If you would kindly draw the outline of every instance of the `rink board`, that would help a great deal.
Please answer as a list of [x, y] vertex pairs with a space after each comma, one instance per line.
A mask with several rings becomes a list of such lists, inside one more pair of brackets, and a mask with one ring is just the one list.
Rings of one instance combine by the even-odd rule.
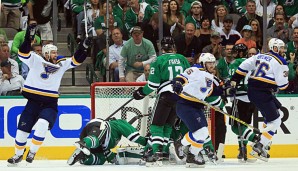
[[[38, 159], [65, 159], [69, 157], [74, 149], [73, 143], [78, 140], [80, 132], [84, 126], [90, 119], [90, 97], [82, 95], [83, 96], [63, 96], [59, 99], [58, 118], [52, 130], [48, 133], [46, 138], [36, 157]], [[298, 109], [297, 105], [298, 103], [298, 96], [282, 96], [278, 98], [283, 105], [282, 111], [284, 115], [282, 124], [273, 139], [273, 144], [270, 153], [272, 157], [298, 157]], [[0, 160], [9, 158], [14, 152], [14, 140], [19, 116], [26, 103], [26, 99], [19, 97], [0, 97]], [[227, 130], [225, 151], [225, 155], [229, 158], [234, 158], [238, 152], [238, 147], [236, 137], [231, 131], [228, 125]], [[256, 127], [261, 128], [262, 124], [262, 117], [254, 117], [253, 125]], [[106, 116], [99, 116], [105, 118], [111, 113], [107, 113]], [[127, 100], [123, 98], [123, 102], [124, 104]], [[30, 139], [27, 144], [29, 146], [31, 142]]]

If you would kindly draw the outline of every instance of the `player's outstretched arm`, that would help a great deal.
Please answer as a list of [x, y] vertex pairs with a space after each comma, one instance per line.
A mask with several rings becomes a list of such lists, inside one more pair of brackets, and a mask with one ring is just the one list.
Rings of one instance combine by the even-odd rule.
[[31, 48], [31, 42], [34, 38], [35, 36], [37, 23], [32, 23], [30, 24], [29, 24], [26, 30], [25, 38], [24, 41], [20, 47], [19, 50], [20, 53], [28, 54], [30, 52]]
[[76, 61], [76, 62], [81, 63], [86, 59], [87, 55], [87, 49], [91, 46], [92, 42], [92, 37], [88, 37], [86, 38], [84, 39], [86, 40], [81, 41], [78, 48], [75, 53], [74, 56], [74, 57]]

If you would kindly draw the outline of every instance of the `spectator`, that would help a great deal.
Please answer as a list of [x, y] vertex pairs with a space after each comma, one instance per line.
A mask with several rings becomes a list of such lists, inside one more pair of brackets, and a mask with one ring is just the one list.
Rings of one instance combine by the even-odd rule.
[[123, 40], [123, 35], [120, 29], [118, 28], [114, 28], [112, 31], [112, 39], [114, 43], [114, 44], [109, 47], [109, 67], [111, 72], [112, 70], [113, 75], [113, 79], [111, 79], [115, 82], [119, 82], [119, 72], [118, 63], [120, 58], [120, 54], [124, 44], [125, 43], [127, 42]]
[[5, 36], [1, 34], [0, 35], [0, 45], [3, 44], [7, 44], [8, 42], [6, 40]]
[[247, 58], [248, 56], [248, 58], [253, 56], [254, 55], [258, 54], [258, 50], [254, 47], [252, 49], [251, 47], [248, 51]]
[[256, 47], [256, 43], [253, 39], [252, 41], [252, 27], [249, 25], [245, 25], [242, 30], [241, 32], [242, 38], [241, 38], [234, 44], [245, 44], [247, 47], [249, 49], [253, 47]]
[[128, 0], [117, 0], [117, 2], [118, 2], [116, 6], [113, 7], [113, 15], [119, 17], [121, 20], [123, 24], [124, 22], [124, 20], [126, 12], [129, 8], [128, 4]]
[[298, 13], [296, 14], [291, 17], [290, 18], [288, 22], [288, 26], [291, 28], [293, 28], [298, 27]]
[[211, 43], [210, 38], [213, 31], [211, 28], [211, 24], [210, 20], [206, 17], [202, 17], [201, 29], [200, 27], [198, 34], [198, 35], [195, 34], [199, 39], [202, 43], [202, 47], [204, 47], [210, 44]]
[[256, 46], [258, 50], [261, 50], [262, 49], [263, 41], [263, 37], [262, 32], [261, 30], [259, 21], [257, 19], [253, 19], [251, 20], [250, 20], [249, 24], [252, 28], [252, 41], [253, 39], [256, 43]]
[[[147, 39], [143, 38], [143, 32], [141, 28], [142, 27], [136, 26], [131, 29], [131, 34], [132, 38], [130, 38], [126, 44], [123, 47], [120, 54], [121, 55], [119, 61], [118, 65], [119, 69], [119, 77], [121, 82], [135, 82], [138, 77], [143, 73], [143, 68], [145, 65], [154, 61], [156, 57], [156, 52], [155, 52], [153, 44]], [[124, 70], [125, 68], [125, 72], [124, 74]]]
[[20, 92], [24, 82], [24, 79], [19, 74], [19, 69], [18, 65], [16, 61], [10, 58], [10, 54], [8, 45], [6, 44], [1, 44], [0, 47], [0, 61], [1, 65], [0, 74], [0, 95], [21, 95], [21, 92]]
[[162, 3], [163, 14], [166, 14], [168, 11], [168, 7], [169, 9], [168, 5], [169, 7], [169, 1], [167, 0], [163, 0]]
[[296, 27], [293, 29], [292, 40], [293, 41], [288, 42], [287, 45], [287, 59], [290, 60], [291, 53], [293, 53], [295, 57], [295, 61], [298, 62], [298, 27]]
[[[275, 8], [276, 4], [271, 0], [267, 0], [267, 26], [268, 24], [270, 19], [273, 18]], [[256, 14], [261, 17], [263, 17], [263, 3], [262, 5], [263, 0], [255, 0], [256, 4]]]
[[245, 7], [246, 3], [249, 1], [251, 0], [249, 0], [246, 2], [246, 0], [234, 0], [234, 4], [235, 12], [241, 15], [245, 15], [243, 14], [247, 13], [247, 9], [246, 8], [242, 8]]
[[212, 29], [219, 32], [219, 31], [223, 29], [223, 21], [226, 15], [228, 15], [228, 11], [226, 7], [224, 5], [220, 5], [216, 7], [214, 14], [214, 19], [212, 21]]
[[[196, 0], [177, 0], [180, 11], [180, 12], [184, 17], [185, 19], [189, 14], [189, 12], [191, 8], [191, 3]], [[169, 2], [170, 4], [170, 0], [168, 0]]]
[[83, 8], [85, 0], [70, 0], [70, 3], [73, 14], [72, 15], [72, 23], [73, 23], [72, 27], [75, 37], [79, 38], [78, 39], [81, 37], [78, 37], [78, 32], [77, 27], [78, 29], [81, 25], [81, 23], [79, 23], [77, 19], [79, 14], [83, 11]]
[[278, 4], [282, 5], [284, 8], [285, 13], [288, 18], [298, 13], [298, 1], [296, 0], [278, 0]]
[[186, 57], [188, 61], [191, 65], [194, 64], [194, 58], [199, 55], [198, 54], [202, 52], [202, 43], [198, 38], [198, 37], [194, 35], [195, 33], [195, 27], [193, 23], [187, 23], [185, 27], [185, 33], [181, 33], [181, 34], [174, 38], [177, 51], [178, 54], [181, 54]]
[[150, 72], [150, 64], [146, 64], [144, 68], [144, 73], [140, 76], [137, 78], [136, 82], [147, 82], [148, 81], [148, 77]]
[[[21, 74], [24, 79], [25, 81], [26, 79], [29, 71], [29, 67], [24, 63], [21, 63]], [[42, 46], [39, 44], [32, 44], [31, 49], [31, 50], [41, 56], [42, 56]]]
[[176, 0], [172, 0], [169, 2], [169, 6], [167, 14], [164, 15], [164, 21], [170, 26], [171, 26], [170, 32], [171, 32], [172, 37], [175, 37], [180, 34], [184, 31], [185, 19], [184, 15], [181, 12], [180, 14], [180, 10], [178, 2]]
[[195, 1], [191, 3], [191, 8], [189, 12], [191, 14], [187, 16], [185, 20], [185, 24], [189, 23], [190, 22], [194, 24], [196, 29], [196, 31], [195, 35], [198, 36], [199, 36], [199, 34], [201, 26], [203, 14], [202, 6], [201, 2], [197, 1]]
[[217, 67], [219, 74], [220, 78], [224, 80], [224, 82], [227, 82], [229, 79], [229, 72], [228, 74], [229, 69], [229, 65], [234, 62], [234, 58], [232, 54], [232, 49], [234, 45], [232, 44], [229, 44], [225, 45], [225, 57], [219, 59], [218, 62]]
[[275, 25], [274, 25], [270, 28], [267, 31], [267, 37], [276, 38], [280, 39], [286, 44], [293, 39], [291, 37], [293, 31], [292, 29], [285, 26], [285, 17], [284, 13], [276, 13], [275, 17]]
[[213, 20], [215, 16], [214, 15], [217, 5], [218, 7], [221, 3], [221, 2], [217, 0], [200, 0], [201, 4], [202, 2], [203, 12], [204, 16], [210, 19], [211, 22]]
[[126, 13], [125, 16], [125, 26], [127, 31], [129, 31], [135, 26], [142, 26], [143, 23], [145, 23], [149, 22], [152, 16], [156, 11], [148, 4], [145, 2], [143, 2], [139, 3], [139, 0], [128, 0], [130, 7]]
[[[44, 0], [29, 0], [29, 1], [27, 4], [27, 5], [29, 12], [29, 20], [32, 20], [37, 22], [37, 29], [38, 29], [40, 33], [41, 39], [43, 45], [51, 43], [53, 40], [53, 35], [50, 21], [52, 16], [51, 13], [52, 9], [52, 1]], [[51, 1], [51, 4], [48, 3], [50, 3]]]
[[256, 19], [260, 25], [260, 28], [263, 28], [263, 21], [262, 17], [258, 16], [256, 13], [256, 2], [253, 0], [248, 0], [245, 7], [247, 12], [239, 19], [236, 26], [236, 29], [239, 33], [243, 27], [248, 24], [249, 24], [250, 21]]
[[287, 22], [288, 20], [285, 14], [284, 7], [281, 5], [276, 5], [274, 13], [274, 15], [271, 19], [270, 21], [269, 19], [269, 22], [267, 26], [267, 28], [269, 28], [273, 26], [274, 24], [275, 26], [275, 21], [274, 16], [275, 18], [276, 13], [283, 13], [285, 16], [285, 22], [286, 20], [285, 25], [289, 24]]
[[210, 39], [211, 43], [211, 44], [208, 45], [203, 48], [202, 52], [205, 53], [210, 53], [214, 55], [217, 60], [219, 60], [221, 58], [223, 54], [222, 55], [223, 47], [221, 45], [221, 37], [219, 32], [214, 31], [211, 35]]
[[2, 3], [0, 0], [0, 28], [3, 27], [9, 28], [13, 28], [17, 30], [19, 30], [20, 26], [21, 10], [20, 12], [21, 4], [21, 0], [13, 0], [15, 1], [9, 0], [2, 0]]
[[233, 23], [233, 19], [231, 15], [226, 15], [223, 22], [224, 22], [224, 28], [218, 32], [221, 34], [222, 41], [222, 45], [225, 46], [227, 44], [235, 44], [237, 40], [239, 40], [241, 37], [240, 33], [237, 31], [233, 29], [232, 30]]
[[[144, 38], [148, 39], [149, 40], [153, 43], [155, 51], [158, 52], [159, 52], [158, 46], [159, 38], [159, 15], [158, 13], [154, 13], [149, 23], [143, 26], [142, 30], [144, 31]], [[164, 22], [163, 23], [163, 37], [171, 37], [170, 28], [171, 27]]]
[[288, 64], [289, 70], [289, 75], [288, 77], [289, 81], [289, 85], [285, 91], [279, 92], [280, 93], [294, 94], [298, 94], [298, 69], [297, 64], [298, 66], [297, 59], [297, 55], [294, 54], [296, 53], [290, 53], [290, 60]]
[[0, 35], [2, 39], [1, 40], [3, 39], [5, 43], [8, 43], [8, 40], [5, 30], [4, 30], [0, 28]]

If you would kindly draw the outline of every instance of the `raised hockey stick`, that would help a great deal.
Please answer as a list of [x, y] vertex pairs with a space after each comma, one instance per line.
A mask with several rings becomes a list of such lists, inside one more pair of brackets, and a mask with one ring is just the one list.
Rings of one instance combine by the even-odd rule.
[[209, 107], [215, 110], [216, 111], [220, 112], [220, 113], [225, 115], [238, 122], [248, 127], [249, 128], [250, 128], [258, 134], [260, 134], [261, 133], [259, 129], [252, 126], [243, 121], [238, 118], [227, 113], [214, 106], [213, 106], [210, 104], [206, 102], [201, 100], [196, 97], [185, 92], [181, 92], [185, 95], [193, 98], [199, 101], [199, 103], [204, 104], [204, 105]]
[[113, 116], [120, 110], [134, 99], [133, 97], [131, 98], [121, 106], [115, 111], [111, 114], [105, 119], [107, 121], [108, 120]]
[[[238, 130], [240, 139], [240, 143], [241, 149], [240, 149], [242, 152], [242, 156], [245, 162], [246, 161], [247, 161], [246, 149], [244, 145], [244, 140], [241, 129], [241, 126], [239, 122], [237, 122]], [[238, 99], [236, 99], [236, 95], [234, 95], [233, 105], [232, 116], [234, 116], [238, 118], [239, 118], [238, 108], [237, 103], [238, 105]]]
[[133, 117], [128, 123], [132, 124], [137, 120], [141, 118], [146, 116], [150, 116], [152, 114], [146, 114], [142, 115], [138, 115]]
[[87, 22], [87, 15], [86, 6], [87, 2], [86, 1], [88, 0], [85, 0], [84, 3], [83, 10], [84, 8], [84, 17], [85, 23], [84, 21], [85, 27], [85, 35], [86, 37], [85, 38], [89, 37], [88, 36]]

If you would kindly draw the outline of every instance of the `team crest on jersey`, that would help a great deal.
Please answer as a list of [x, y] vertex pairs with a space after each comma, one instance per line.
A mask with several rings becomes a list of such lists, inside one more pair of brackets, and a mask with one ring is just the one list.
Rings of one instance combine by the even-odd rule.
[[59, 67], [58, 67], [44, 63], [43, 64], [45, 72], [41, 73], [41, 78], [46, 79], [48, 79], [50, 74], [54, 74], [56, 72], [61, 68]]
[[206, 78], [206, 83], [207, 87], [211, 87], [213, 82], [212, 79], [210, 79], [206, 77], [205, 80]]

